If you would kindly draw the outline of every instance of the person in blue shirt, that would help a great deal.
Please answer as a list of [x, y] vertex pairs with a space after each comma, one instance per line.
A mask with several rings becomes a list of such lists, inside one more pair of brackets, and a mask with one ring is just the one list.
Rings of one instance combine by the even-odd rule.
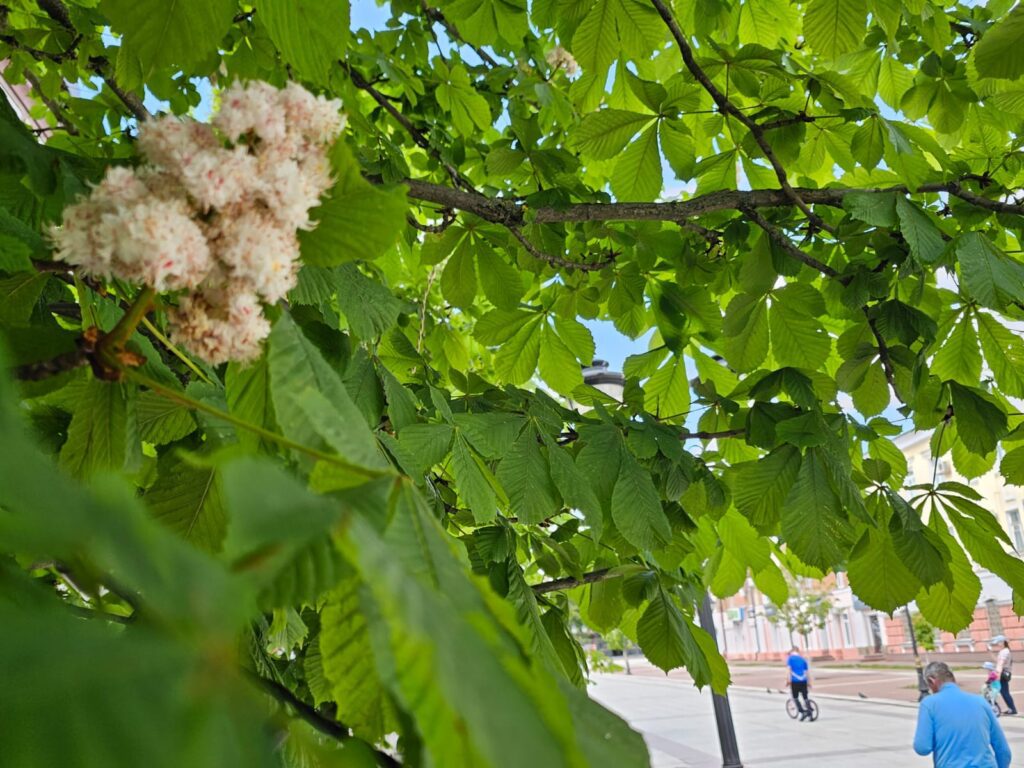
[[[787, 660], [787, 665], [789, 672], [789, 684], [792, 696], [800, 713], [800, 721], [810, 719], [811, 711], [808, 702], [808, 690], [810, 679], [808, 662], [801, 656], [797, 647], [793, 646]], [[804, 699], [802, 705], [800, 699], [801, 694]]]
[[1004, 734], [990, 707], [981, 696], [965, 693], [959, 688], [949, 667], [944, 662], [931, 662], [925, 668], [924, 677], [932, 694], [921, 702], [913, 745], [916, 753], [923, 756], [932, 754], [935, 768], [1010, 768], [1011, 752]]

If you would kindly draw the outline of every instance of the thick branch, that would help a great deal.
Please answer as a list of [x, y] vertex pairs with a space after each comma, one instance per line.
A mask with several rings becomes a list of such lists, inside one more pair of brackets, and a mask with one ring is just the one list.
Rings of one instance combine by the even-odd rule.
[[567, 577], [553, 580], [534, 585], [532, 588], [535, 594], [540, 594], [567, 589], [571, 589], [582, 585], [601, 581], [617, 577], [621, 574], [611, 572], [611, 569], [600, 569], [595, 571], [584, 574], [582, 579], [578, 580], [572, 577]]
[[684, 440], [689, 439], [700, 439], [705, 440], [720, 439], [744, 436], [746, 432], [745, 428], [738, 428], [714, 432], [707, 431], [685, 432], [680, 435], [680, 438]]
[[824, 221], [811, 210], [799, 193], [790, 185], [787, 174], [766, 137], [764, 128], [756, 123], [753, 119], [735, 106], [715, 85], [696, 61], [692, 50], [673, 13], [663, 0], [650, 0], [668, 27], [680, 50], [685, 66], [708, 93], [723, 114], [733, 116], [746, 127], [773, 168], [781, 188], [792, 203], [796, 205], [816, 227], [831, 231]]
[[[246, 669], [247, 676], [257, 687], [280, 703], [292, 709], [296, 715], [320, 733], [340, 741], [353, 739], [349, 728], [320, 714], [315, 708], [300, 699], [288, 688], [277, 682], [263, 677]], [[386, 753], [374, 750], [375, 760], [378, 766], [385, 768], [393, 768], [402, 765], [396, 759]]]
[[[664, 221], [677, 222], [721, 211], [785, 207], [794, 205], [783, 189], [758, 189], [719, 191], [681, 201], [657, 202], [580, 203], [562, 207], [543, 207], [531, 209], [533, 223], [605, 222], [610, 221]], [[446, 208], [471, 213], [487, 221], [507, 226], [524, 224], [525, 207], [517, 200], [506, 198], [491, 198], [446, 186], [414, 179], [405, 180], [411, 198]], [[811, 204], [841, 207], [843, 199], [850, 193], [891, 193], [906, 194], [912, 191], [902, 185], [885, 188], [796, 188], [802, 199]], [[957, 181], [924, 185], [914, 191], [918, 193], [946, 192], [958, 196], [974, 205], [996, 212], [1024, 215], [1024, 206], [984, 198], [962, 189]]]

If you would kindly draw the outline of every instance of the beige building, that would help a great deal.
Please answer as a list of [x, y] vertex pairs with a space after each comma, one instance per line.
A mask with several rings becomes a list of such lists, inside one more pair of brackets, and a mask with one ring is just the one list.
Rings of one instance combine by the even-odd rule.
[[[906, 612], [900, 610], [892, 617], [867, 607], [852, 591], [843, 572], [818, 583], [806, 582], [801, 586], [809, 592], [825, 593], [832, 606], [823, 628], [814, 630], [807, 639], [797, 638], [797, 643], [813, 656], [847, 659], [859, 659], [911, 652]], [[935, 482], [957, 481], [970, 486], [983, 497], [983, 505], [992, 512], [1006, 530], [1018, 553], [1024, 553], [1024, 526], [1021, 489], [1005, 483], [998, 471], [999, 455], [993, 468], [977, 478], [967, 478], [958, 473], [948, 452], [936, 462], [930, 447], [932, 432], [912, 432], [900, 436], [894, 441], [907, 458], [908, 472], [905, 486]], [[749, 579], [746, 588], [737, 595], [715, 602], [715, 620], [720, 650], [732, 659], [781, 659], [791, 645], [789, 633], [785, 628], [769, 622], [772, 606]], [[971, 626], [956, 635], [944, 632], [937, 637], [936, 654], [987, 652], [987, 641], [995, 635], [1004, 634], [1012, 640], [1024, 641], [1024, 623], [1012, 613], [1012, 590], [999, 578], [985, 569], [974, 567], [983, 587]]]

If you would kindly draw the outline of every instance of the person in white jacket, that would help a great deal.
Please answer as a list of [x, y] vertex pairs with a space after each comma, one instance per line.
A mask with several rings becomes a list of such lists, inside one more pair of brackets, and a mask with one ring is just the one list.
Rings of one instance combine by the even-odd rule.
[[998, 674], [1001, 687], [1000, 693], [1008, 708], [1007, 715], [1016, 715], [1017, 711], [1009, 688], [1009, 684], [1012, 676], [1012, 668], [1013, 662], [1008, 639], [1003, 635], [998, 635], [989, 642], [990, 647], [995, 646], [999, 648], [996, 661], [996, 673]]

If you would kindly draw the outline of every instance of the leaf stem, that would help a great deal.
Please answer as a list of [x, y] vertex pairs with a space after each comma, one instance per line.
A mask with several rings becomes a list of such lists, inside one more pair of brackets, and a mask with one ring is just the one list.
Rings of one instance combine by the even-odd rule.
[[186, 355], [175, 345], [147, 318], [143, 317], [141, 324], [173, 354], [180, 360], [197, 376], [206, 383], [212, 385], [214, 382]]

